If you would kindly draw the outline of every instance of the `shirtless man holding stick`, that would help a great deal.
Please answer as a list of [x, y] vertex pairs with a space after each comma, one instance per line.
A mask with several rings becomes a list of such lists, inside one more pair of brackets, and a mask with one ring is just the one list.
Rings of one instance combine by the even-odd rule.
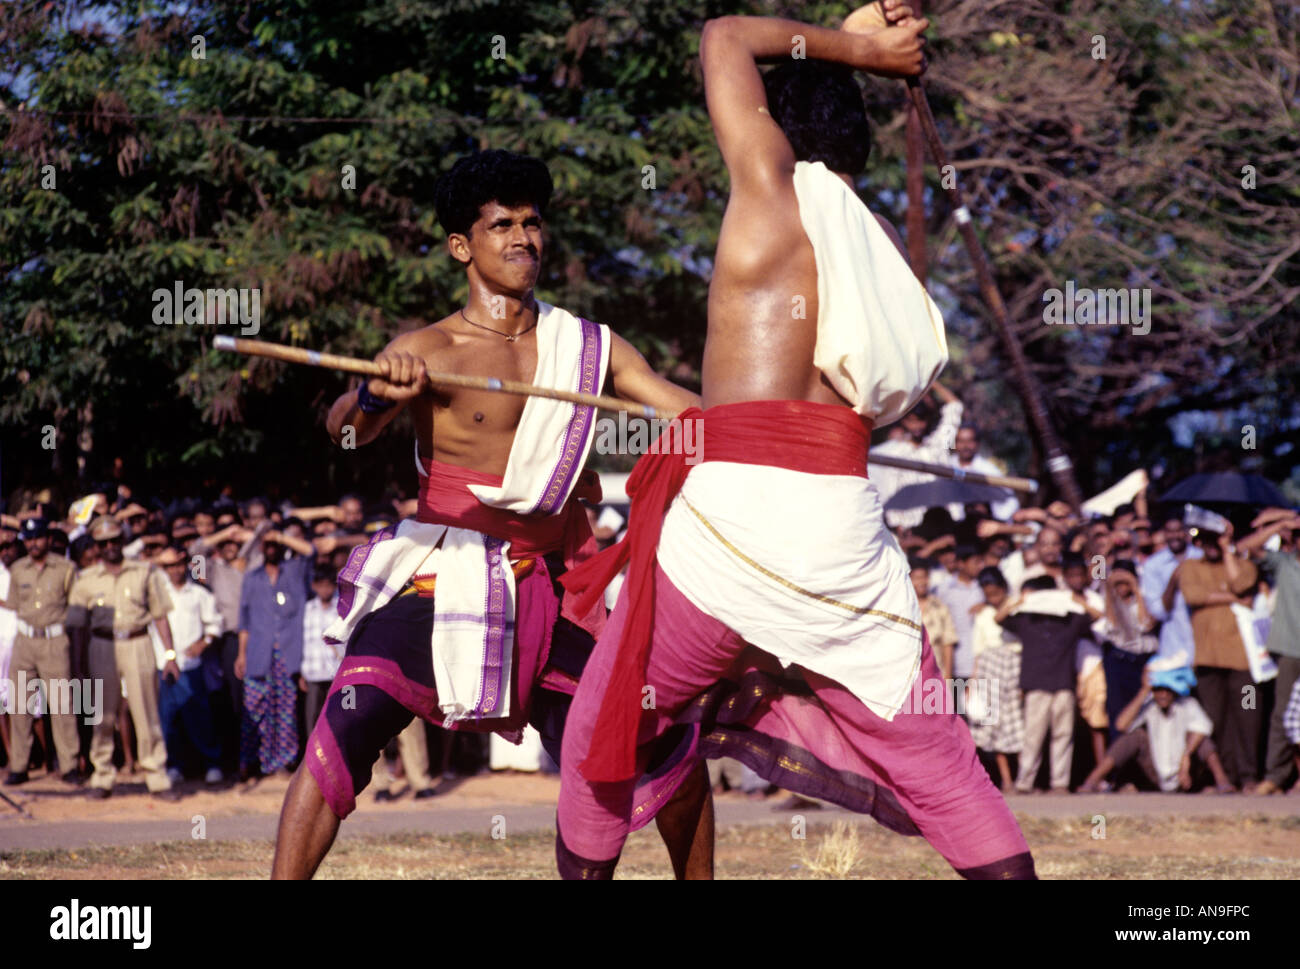
[[[617, 396], [670, 413], [698, 403], [696, 396], [657, 376], [629, 343], [602, 327], [538, 300], [534, 294], [543, 251], [542, 219], [553, 187], [545, 166], [538, 159], [490, 150], [461, 160], [437, 184], [435, 203], [451, 256], [464, 266], [469, 287], [468, 305], [434, 324], [399, 336], [375, 359], [383, 373], [337, 399], [326, 424], [336, 442], [351, 433], [359, 445], [373, 440], [402, 410], [410, 410], [416, 433], [416, 465], [421, 478], [418, 514], [355, 550], [340, 576], [340, 620], [325, 633], [348, 648], [284, 801], [276, 843], [273, 878], [309, 878], [325, 856], [385, 744], [417, 716], [449, 728], [497, 732], [516, 741], [531, 722], [556, 761], [570, 699], [605, 618], [603, 603], [577, 612], [555, 579], [596, 550], [580, 497], [599, 501], [599, 485], [582, 471], [594, 434], [594, 408], [537, 397], [521, 398], [484, 390], [431, 388], [429, 371], [529, 382], [551, 389], [598, 395], [607, 378]], [[704, 767], [679, 751], [664, 751], [645, 787], [644, 821], [655, 815], [678, 877], [707, 878], [712, 876], [712, 805]]]

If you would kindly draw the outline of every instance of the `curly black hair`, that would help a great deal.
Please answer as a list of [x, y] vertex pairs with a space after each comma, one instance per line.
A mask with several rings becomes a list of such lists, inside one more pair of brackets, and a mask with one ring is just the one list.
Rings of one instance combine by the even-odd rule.
[[544, 217], [553, 189], [553, 183], [546, 165], [536, 158], [499, 149], [493, 149], [466, 156], [458, 160], [449, 171], [440, 176], [434, 186], [434, 202], [439, 222], [447, 234], [469, 235], [473, 224], [480, 216], [482, 206], [493, 201], [509, 207], [533, 204]]
[[865, 168], [871, 145], [870, 128], [862, 95], [851, 69], [846, 66], [813, 59], [792, 59], [767, 72], [763, 77], [770, 115], [782, 129], [793, 148], [797, 160], [824, 163], [832, 172], [856, 175]]

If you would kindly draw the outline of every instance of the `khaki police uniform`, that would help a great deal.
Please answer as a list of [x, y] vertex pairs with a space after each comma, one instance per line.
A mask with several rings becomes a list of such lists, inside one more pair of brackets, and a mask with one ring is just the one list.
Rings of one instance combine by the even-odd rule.
[[105, 679], [103, 717], [93, 730], [90, 755], [93, 772], [90, 787], [112, 790], [116, 769], [112, 763], [114, 732], [122, 700], [119, 680], [125, 684], [126, 700], [137, 736], [137, 762], [144, 771], [149, 792], [168, 790], [171, 785], [166, 774], [166, 751], [159, 713], [156, 657], [148, 633], [148, 624], [156, 619], [165, 619], [172, 606], [164, 574], [149, 563], [124, 559], [116, 575], [102, 562], [83, 571], [73, 585], [70, 600], [75, 620], [92, 625], [89, 660], [92, 676]]
[[[10, 679], [17, 685], [23, 673], [27, 682], [55, 679], [69, 680], [71, 676], [69, 640], [64, 627], [70, 592], [77, 571], [70, 561], [48, 553], [40, 566], [28, 555], [11, 565], [9, 602], [16, 612], [18, 628], [10, 668]], [[29, 691], [26, 696], [15, 696], [9, 768], [16, 773], [25, 773], [31, 750], [34, 718], [28, 711]], [[53, 738], [61, 772], [76, 770], [79, 747], [75, 710], [51, 712]], [[45, 689], [47, 713], [51, 710], [51, 692], [47, 683]]]

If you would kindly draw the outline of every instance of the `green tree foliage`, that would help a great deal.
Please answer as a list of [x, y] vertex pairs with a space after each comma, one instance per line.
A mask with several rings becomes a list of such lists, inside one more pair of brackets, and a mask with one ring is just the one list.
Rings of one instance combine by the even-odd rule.
[[[718, 10], [636, 2], [611, 12], [487, 2], [315, 4], [293, 0], [275, 5], [199, 4], [183, 19], [164, 4], [113, 3], [102, 21], [74, 15], [54, 25], [40, 3], [8, 11], [4, 42], [24, 68], [6, 86], [3, 242], [4, 393], [0, 421], [22, 435], [30, 456], [46, 421], [56, 422], [64, 455], [92, 406], [95, 456], [125, 454], [138, 471], [166, 484], [237, 481], [241, 491], [284, 483], [291, 489], [409, 477], [409, 442], [392, 435], [385, 445], [349, 455], [327, 445], [323, 414], [344, 382], [336, 375], [222, 354], [210, 348], [217, 326], [155, 326], [152, 293], [159, 287], [260, 288], [264, 323], [259, 337], [369, 358], [399, 331], [442, 316], [464, 297], [464, 275], [446, 255], [430, 198], [433, 182], [459, 155], [485, 146], [527, 151], [547, 160], [556, 183], [542, 297], [618, 326], [659, 365], [689, 381], [702, 346], [706, 266], [722, 211], [715, 190], [723, 175], [699, 98], [695, 57], [699, 25]], [[40, 187], [45, 165], [53, 165], [55, 190]], [[356, 171], [354, 191], [342, 187], [348, 165]]]
[[[1297, 454], [1284, 450], [1300, 425], [1296, 391], [1300, 365], [1300, 96], [1300, 10], [1293, 3], [1117, 0], [1062, 3], [1010, 0], [991, 6], [948, 1], [934, 4], [936, 64], [929, 77], [934, 108], [1017, 330], [1085, 486], [1103, 484], [1137, 465], [1150, 466], [1158, 457], [1185, 469], [1192, 456], [1173, 447], [1169, 419], [1200, 407], [1224, 417], [1196, 460], [1233, 467], [1253, 458], [1274, 477], [1286, 478]], [[962, 305], [948, 320], [975, 410], [997, 431], [1003, 453], [1029, 450], [1018, 402], [1002, 379], [1007, 366], [960, 245], [953, 238], [948, 205], [934, 210], [929, 233], [937, 240], [935, 276]], [[1076, 287], [1151, 289], [1151, 328], [1144, 336], [1129, 326], [1044, 326], [1044, 292], [1072, 281]], [[1241, 447], [1245, 423], [1258, 429], [1257, 451]]]
[[[430, 200], [433, 181], [461, 154], [485, 146], [527, 151], [548, 161], [557, 186], [540, 296], [617, 327], [659, 367], [687, 383], [695, 380], [704, 336], [707, 277], [728, 186], [703, 108], [696, 53], [703, 21], [728, 12], [779, 13], [832, 25], [850, 4], [748, 4], [733, 0], [632, 0], [520, 4], [487, 0], [298, 0], [176, 3], [142, 0], [60, 5], [24, 0], [0, 7], [0, 427], [4, 427], [4, 482], [102, 475], [113, 455], [125, 457], [129, 477], [158, 492], [220, 487], [324, 497], [346, 487], [412, 483], [408, 437], [396, 432], [356, 453], [332, 447], [323, 433], [324, 412], [347, 383], [340, 375], [213, 351], [214, 326], [155, 326], [152, 292], [174, 286], [261, 289], [262, 338], [368, 358], [398, 332], [446, 315], [464, 296], [463, 275], [446, 254]], [[1285, 381], [1294, 387], [1296, 270], [1296, 68], [1296, 12], [1287, 4], [1072, 3], [1067, 14], [1013, 0], [985, 14], [983, 4], [936, 3], [932, 97], [1027, 348], [1077, 456], [1109, 444], [1118, 465], [1167, 439], [1163, 418], [1192, 403], [1255, 406], [1281, 420]], [[1000, 385], [1004, 359], [992, 338], [931, 167], [932, 281], [950, 315], [956, 384], [987, 423], [1023, 427], [1023, 418]], [[1043, 328], [1041, 292], [1070, 278], [1089, 285], [1153, 286], [1157, 312], [1150, 339]], [[902, 85], [874, 79], [865, 84], [878, 129], [871, 170], [858, 185], [871, 206], [902, 220]], [[1237, 190], [1244, 164], [1258, 166], [1258, 189]], [[1106, 34], [1110, 58], [1089, 58], [1092, 34]], [[59, 448], [41, 450], [42, 427], [56, 426]], [[344, 165], [355, 168], [355, 189], [344, 188]]]

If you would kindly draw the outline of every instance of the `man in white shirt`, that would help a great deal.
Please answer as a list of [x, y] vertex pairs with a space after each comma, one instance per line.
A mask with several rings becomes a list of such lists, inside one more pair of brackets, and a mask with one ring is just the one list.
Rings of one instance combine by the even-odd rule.
[[1116, 726], [1125, 734], [1109, 748], [1105, 756], [1080, 788], [1080, 792], [1095, 792], [1110, 789], [1103, 784], [1107, 775], [1135, 760], [1146, 780], [1163, 792], [1191, 791], [1195, 780], [1192, 768], [1199, 762], [1210, 769], [1218, 793], [1236, 792], [1226, 774], [1210, 736], [1214, 725], [1190, 692], [1196, 680], [1189, 668], [1153, 671], [1144, 670], [1143, 687], [1120, 716]]
[[[954, 448], [948, 463], [959, 470], [989, 475], [1004, 475], [1007, 471], [978, 453], [979, 445], [978, 432], [974, 425], [967, 423], [960, 426], [956, 433]], [[1008, 491], [1006, 497], [991, 504], [992, 516], [1000, 521], [1009, 521], [1021, 505], [1013, 492]], [[963, 520], [965, 515], [964, 505], [952, 504], [948, 508], [955, 521]]]
[[1165, 660], [1182, 654], [1187, 664], [1191, 664], [1195, 649], [1189, 611], [1178, 584], [1171, 579], [1179, 565], [1187, 559], [1200, 559], [1203, 552], [1197, 547], [1189, 545], [1187, 530], [1180, 513], [1168, 513], [1162, 523], [1166, 546], [1148, 558], [1141, 568], [1140, 590], [1150, 615], [1161, 622], [1159, 633], [1159, 656]]
[[[964, 407], [954, 394], [936, 381], [932, 386], [933, 391], [943, 401], [938, 422], [932, 433], [924, 434], [928, 422], [915, 408], [904, 415], [900, 422], [905, 433], [902, 437], [879, 444], [871, 449], [871, 456], [881, 455], [944, 465], [949, 465]], [[881, 505], [885, 506], [895, 493], [908, 485], [937, 481], [932, 474], [871, 464], [870, 479], [880, 496]], [[914, 528], [921, 523], [926, 509], [918, 508], [885, 511], [885, 522], [893, 529]]]
[[[156, 562], [166, 573], [173, 606], [167, 618], [176, 652], [169, 657], [151, 628], [151, 634], [160, 672], [159, 713], [168, 755], [168, 775], [174, 785], [183, 780], [184, 744], [187, 739], [200, 756], [207, 784], [219, 784], [223, 779], [220, 763], [220, 746], [214, 730], [202, 665], [202, 654], [222, 632], [221, 620], [212, 591], [190, 580], [188, 572], [189, 560], [179, 548], [169, 547], [158, 554]], [[172, 658], [180, 675], [167, 667]]]

